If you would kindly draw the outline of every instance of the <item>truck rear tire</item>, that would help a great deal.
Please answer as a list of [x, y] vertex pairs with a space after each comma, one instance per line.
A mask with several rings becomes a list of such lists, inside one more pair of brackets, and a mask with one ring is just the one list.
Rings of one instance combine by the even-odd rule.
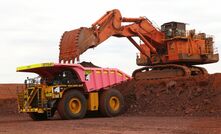
[[57, 110], [62, 119], [69, 119], [67, 120], [74, 119], [79, 119], [84, 117], [86, 113], [87, 109], [87, 101], [83, 93], [77, 90], [71, 90], [66, 92], [58, 104]]
[[122, 95], [118, 90], [114, 89], [111, 89], [107, 90], [101, 93], [100, 100], [99, 99], [100, 105], [100, 111], [102, 115], [110, 117], [119, 115], [120, 114], [124, 111], [124, 99]]
[[38, 121], [47, 120], [48, 118], [47, 117], [47, 113], [45, 112], [46, 113], [42, 113], [30, 112], [32, 113], [28, 113], [30, 117], [31, 118], [36, 121]]

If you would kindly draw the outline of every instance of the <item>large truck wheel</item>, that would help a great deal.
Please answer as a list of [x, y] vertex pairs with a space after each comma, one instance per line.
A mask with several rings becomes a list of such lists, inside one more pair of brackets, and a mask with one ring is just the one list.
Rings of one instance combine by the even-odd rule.
[[36, 121], [38, 121], [47, 120], [48, 118], [47, 117], [47, 113], [45, 112], [46, 113], [42, 113], [30, 112], [32, 113], [28, 113], [31, 118]]
[[62, 119], [79, 119], [84, 117], [86, 113], [87, 109], [87, 101], [84, 95], [80, 91], [76, 90], [71, 90], [66, 92], [58, 104], [57, 110]]
[[100, 111], [102, 114], [102, 115], [110, 117], [115, 116], [116, 116], [122, 113], [124, 109], [124, 100], [122, 95], [118, 90], [114, 89], [111, 89], [107, 90], [101, 93], [100, 100], [99, 99], [100, 105]]

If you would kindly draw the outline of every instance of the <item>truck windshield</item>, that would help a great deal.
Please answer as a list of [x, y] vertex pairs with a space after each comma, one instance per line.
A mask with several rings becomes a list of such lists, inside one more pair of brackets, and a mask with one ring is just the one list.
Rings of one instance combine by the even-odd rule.
[[59, 85], [63, 84], [64, 85], [71, 84], [75, 84], [80, 82], [77, 76], [73, 71], [69, 70], [64, 70], [58, 73], [58, 74], [54, 76], [53, 80], [49, 83], [47, 84], [52, 85], [56, 85], [60, 84]]
[[28, 87], [35, 87], [33, 86], [37, 85], [41, 83], [41, 77], [40, 76], [33, 78], [29, 78], [27, 77], [26, 81], [25, 79], [25, 85]]
[[54, 76], [50, 78], [46, 77], [40, 77], [40, 76], [33, 78], [27, 78], [25, 81], [25, 85], [28, 87], [33, 87], [37, 85], [44, 84], [49, 85], [47, 86], [58, 85], [63, 85], [76, 84], [81, 82], [78, 78], [78, 77], [75, 72], [74, 72], [71, 70], [63, 70], [61, 71], [60, 71], [54, 75]]

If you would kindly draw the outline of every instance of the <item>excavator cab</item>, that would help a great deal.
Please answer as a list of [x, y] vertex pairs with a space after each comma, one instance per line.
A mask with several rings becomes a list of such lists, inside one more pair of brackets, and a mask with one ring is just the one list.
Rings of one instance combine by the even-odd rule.
[[186, 24], [181, 22], [173, 22], [175, 21], [171, 22], [165, 23], [161, 26], [161, 31], [165, 33], [166, 39], [168, 39], [176, 37], [185, 37], [186, 35]]

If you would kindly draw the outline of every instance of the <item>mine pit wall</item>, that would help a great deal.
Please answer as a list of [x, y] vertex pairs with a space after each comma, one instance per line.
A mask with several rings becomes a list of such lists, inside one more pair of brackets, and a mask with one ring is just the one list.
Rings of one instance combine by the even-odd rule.
[[0, 84], [0, 116], [11, 115], [13, 115], [18, 114], [17, 103], [17, 92], [18, 92], [22, 91], [25, 87], [25, 85], [24, 84], [20, 84], [14, 83], [16, 84]]
[[16, 99], [17, 97], [17, 92], [18, 92], [22, 91], [25, 87], [25, 85], [23, 84], [0, 84], [0, 99]]

